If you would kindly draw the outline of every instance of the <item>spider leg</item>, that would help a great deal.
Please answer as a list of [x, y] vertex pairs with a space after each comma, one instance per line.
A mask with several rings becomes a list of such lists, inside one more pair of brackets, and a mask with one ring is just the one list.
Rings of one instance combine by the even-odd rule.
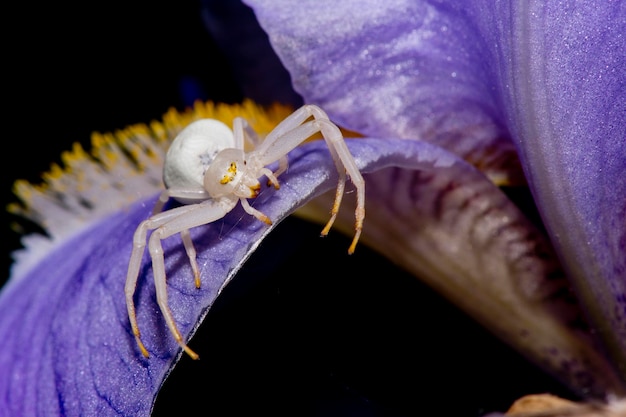
[[205, 189], [201, 188], [193, 189], [187, 189], [169, 188], [163, 191], [162, 191], [152, 211], [152, 216], [162, 212], [164, 206], [170, 198], [174, 198], [184, 202], [187, 204], [192, 204], [201, 202], [210, 198], [210, 196]]
[[175, 209], [157, 214], [146, 220], [141, 223], [136, 230], [133, 237], [133, 248], [128, 266], [127, 275], [125, 286], [125, 295], [129, 319], [132, 331], [141, 352], [146, 357], [150, 357], [146, 349], [141, 340], [140, 333], [136, 317], [136, 313], [133, 299], [143, 256], [146, 244], [146, 239], [147, 231], [157, 228], [168, 221], [173, 217], [181, 215], [191, 210], [194, 206], [183, 206]]
[[346, 171], [349, 176], [357, 191], [357, 203], [355, 211], [355, 234], [347, 252], [352, 254], [360, 237], [365, 215], [365, 203], [364, 199], [365, 187], [365, 182], [357, 166], [355, 161], [346, 144], [342, 134], [338, 127], [330, 121], [326, 113], [320, 108], [314, 105], [304, 106], [314, 119], [314, 123], [319, 126], [319, 129], [323, 137], [326, 142], [340, 177], [333, 206], [331, 210], [331, 217], [322, 231], [322, 235], [326, 235], [329, 231], [336, 218], [337, 214], [342, 198], [345, 186], [345, 181]]
[[250, 126], [246, 119], [240, 117], [236, 117], [233, 121], [233, 131], [235, 139], [235, 147], [238, 149], [245, 149], [245, 144], [246, 142], [250, 144], [255, 148], [262, 142], [255, 130]]
[[198, 356], [186, 346], [175, 324], [167, 303], [167, 293], [163, 254], [161, 240], [176, 233], [180, 233], [196, 279], [196, 286], [199, 287], [199, 271], [195, 257], [195, 250], [189, 234], [189, 228], [212, 222], [221, 218], [234, 207], [238, 199], [225, 198], [217, 200], [207, 200], [202, 203], [178, 207], [155, 215], [140, 224], [133, 237], [133, 249], [130, 258], [125, 287], [125, 292], [127, 308], [132, 331], [141, 352], [145, 357], [149, 357], [149, 353], [142, 342], [136, 316], [136, 312], [133, 299], [142, 259], [146, 244], [146, 235], [149, 230], [154, 230], [148, 243], [153, 266], [153, 272], [157, 294], [157, 300], [170, 330], [181, 347], [194, 359]]
[[213, 222], [221, 218], [235, 207], [238, 198], [223, 198], [216, 200], [210, 200], [191, 206], [192, 209], [180, 215], [175, 216], [155, 230], [150, 237], [148, 244], [152, 262], [154, 279], [158, 304], [171, 333], [181, 348], [193, 359], [198, 359], [198, 355], [187, 346], [175, 322], [168, 303], [167, 288], [163, 251], [161, 241], [173, 234], [187, 232], [190, 228]]
[[[329, 151], [339, 175], [339, 177], [335, 194], [335, 198], [331, 210], [331, 216], [323, 229], [322, 228], [321, 236], [326, 236], [329, 232], [336, 219], [342, 200], [345, 189], [346, 173], [346, 169], [341, 163], [341, 161], [336, 151], [332, 145], [328, 145]], [[352, 248], [351, 244], [350, 248]]]
[[[253, 152], [259, 156], [264, 165], [285, 156], [289, 152], [305, 140], [314, 134], [320, 132], [325, 140], [339, 174], [339, 178], [333, 206], [331, 210], [331, 217], [322, 231], [322, 235], [326, 235], [335, 221], [345, 188], [346, 171], [357, 190], [357, 206], [355, 212], [355, 235], [347, 252], [353, 253], [360, 237], [365, 214], [364, 201], [364, 181], [353, 157], [346, 145], [342, 134], [338, 127], [330, 121], [326, 113], [316, 105], [305, 105], [285, 119], [269, 134], [264, 142]], [[312, 117], [313, 121], [307, 121]]]
[[[160, 195], [153, 209], [153, 215], [157, 214], [161, 212], [166, 202], [171, 198], [181, 198], [190, 201], [198, 200], [200, 202], [210, 198], [204, 189], [191, 190], [187, 189], [183, 190], [177, 189], [165, 189]], [[181, 231], [181, 237], [193, 271], [196, 287], [200, 289], [201, 283], [199, 270], [196, 259], [196, 251], [192, 241], [188, 230]]]
[[288, 159], [285, 155], [279, 159], [279, 165], [278, 169], [272, 174], [276, 177], [280, 176], [283, 173], [288, 170]]
[[163, 252], [161, 241], [164, 237], [163, 228], [158, 228], [151, 235], [149, 241], [149, 250], [152, 260], [152, 264], [158, 305], [171, 332], [176, 341], [192, 359], [198, 359], [199, 357], [195, 352], [188, 347], [176, 325], [170, 308], [168, 303], [166, 279]]
[[[263, 142], [254, 129], [249, 124], [245, 118], [238, 117], [233, 120], [233, 131], [235, 139], [235, 146], [240, 149], [244, 149], [244, 143], [246, 141], [252, 145], [254, 149]], [[276, 189], [280, 188], [277, 177], [283, 173], [288, 169], [288, 160], [286, 156], [282, 156], [279, 160], [279, 168], [273, 173], [269, 170], [266, 169], [263, 173], [268, 177], [268, 185], [273, 185]]]
[[276, 175], [269, 169], [264, 167], [260, 169], [260, 173], [264, 175], [268, 178], [267, 184], [268, 186], [272, 185], [276, 189], [280, 189], [280, 185]]
[[195, 248], [191, 239], [190, 233], [188, 229], [187, 229], [180, 232], [181, 238], [192, 268], [196, 288], [200, 288], [201, 285], [199, 268], [197, 264], [197, 254]]
[[170, 197], [170, 193], [168, 189], [166, 189], [160, 193], [159, 197], [156, 202], [154, 206], [152, 211], [152, 215], [162, 212], [164, 205], [166, 204]]
[[[303, 124], [308, 119], [312, 117], [317, 118], [315, 113], [320, 113], [325, 114], [319, 107], [312, 105], [304, 105], [285, 118], [270, 132], [260, 146], [261, 147], [271, 144], [298, 126]], [[328, 119], [327, 115], [325, 119]]]
[[[142, 343], [137, 321], [135, 308], [133, 299], [145, 246], [145, 232], [144, 222], [139, 226], [134, 235], [133, 241], [134, 243], [129, 263], [125, 285], [125, 295], [128, 315], [132, 331], [138, 346], [144, 357], [149, 357], [148, 351]], [[143, 235], [143, 240], [141, 239]]]
[[241, 198], [240, 200], [243, 208], [247, 213], [255, 217], [259, 220], [269, 225], [273, 224], [269, 217], [264, 214], [258, 210], [252, 207], [249, 203], [246, 198]]
[[328, 147], [339, 174], [339, 182], [337, 188], [334, 202], [331, 212], [331, 218], [322, 231], [322, 235], [327, 234], [335, 220], [342, 198], [345, 186], [346, 171], [349, 176], [357, 191], [357, 203], [355, 213], [355, 234], [347, 252], [352, 254], [360, 237], [365, 215], [364, 197], [365, 189], [365, 183], [353, 157], [348, 148], [338, 127], [327, 119], [317, 119], [312, 123], [317, 123]]

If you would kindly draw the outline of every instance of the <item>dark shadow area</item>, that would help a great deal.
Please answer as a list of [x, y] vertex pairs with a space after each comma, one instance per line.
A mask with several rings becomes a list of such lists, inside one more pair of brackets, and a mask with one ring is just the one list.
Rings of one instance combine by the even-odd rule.
[[392, 416], [425, 415], [480, 416], [492, 411], [504, 411], [517, 398], [526, 394], [546, 392], [573, 398], [564, 387], [521, 357], [412, 276], [399, 269], [365, 246], [360, 246], [352, 257], [346, 253], [350, 240], [337, 232], [320, 239], [319, 226], [290, 217], [280, 224], [253, 255], [234, 280], [219, 297], [190, 345], [202, 357], [198, 362], [184, 357], [167, 380], [157, 400], [154, 416], [163, 416], [175, 414], [224, 416], [265, 414], [291, 416]]
[[11, 21], [11, 41], [6, 42], [3, 84], [3, 98], [8, 115], [5, 119], [3, 134], [5, 149], [1, 154], [3, 160], [0, 190], [2, 251], [0, 285], [8, 278], [11, 261], [10, 252], [21, 246], [15, 223], [28, 232], [38, 229], [8, 213], [3, 208], [16, 199], [11, 190], [16, 179], [23, 179], [40, 184], [42, 173], [48, 171], [52, 163], [61, 164], [61, 153], [70, 150], [76, 141], [89, 150], [92, 132], [112, 132], [130, 125], [158, 120], [171, 107], [182, 110], [191, 105], [195, 99], [210, 99], [220, 102], [240, 102], [242, 96], [223, 55], [206, 30], [201, 16], [200, 1], [189, 1], [167, 6], [144, 2], [108, 3], [104, 4], [15, 3], [8, 6], [5, 13]]

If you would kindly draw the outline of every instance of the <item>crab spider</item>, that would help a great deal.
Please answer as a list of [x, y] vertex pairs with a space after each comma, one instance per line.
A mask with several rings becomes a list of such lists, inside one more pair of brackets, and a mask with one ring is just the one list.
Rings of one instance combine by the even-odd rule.
[[[188, 229], [221, 219], [240, 202], [246, 212], [269, 225], [271, 221], [266, 215], [251, 206], [247, 199], [256, 197], [260, 189], [259, 177], [265, 176], [270, 184], [279, 189], [278, 177], [289, 168], [286, 154], [316, 133], [322, 133], [339, 174], [339, 179], [330, 218], [320, 234], [326, 235], [334, 223], [344, 192], [347, 172], [356, 189], [357, 195], [355, 234], [347, 252], [353, 253], [360, 235], [365, 214], [364, 205], [364, 180], [337, 126], [331, 122], [323, 110], [313, 105], [304, 105], [279, 123], [262, 141], [243, 118], [235, 118], [232, 129], [217, 120], [203, 119], [191, 123], [175, 138], [165, 157], [163, 178], [166, 188], [159, 197], [151, 217], [140, 224], [134, 234], [132, 251], [129, 263], [125, 288], [125, 296], [130, 324], [138, 346], [144, 357], [150, 356], [141, 340], [133, 299], [146, 243], [148, 231], [153, 230], [147, 242], [152, 262], [157, 301], [171, 334], [184, 351], [195, 360], [199, 356], [187, 346], [177, 327], [168, 304], [166, 278], [163, 251], [160, 241], [179, 232], [194, 275], [196, 288], [201, 287], [200, 274], [196, 259], [196, 252]], [[184, 205], [162, 212], [163, 206], [172, 197]], [[244, 152], [244, 144], [247, 139], [255, 148], [249, 152]], [[274, 173], [266, 166], [278, 160], [278, 168]]]

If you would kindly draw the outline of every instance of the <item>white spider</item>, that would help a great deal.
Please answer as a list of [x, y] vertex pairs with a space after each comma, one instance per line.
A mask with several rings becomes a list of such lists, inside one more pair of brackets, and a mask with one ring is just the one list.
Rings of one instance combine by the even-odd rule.
[[[286, 155], [309, 137], [320, 132], [325, 140], [340, 176], [330, 219], [320, 234], [326, 235], [334, 222], [343, 196], [347, 172], [356, 188], [357, 200], [355, 234], [348, 251], [353, 253], [361, 232], [364, 216], [364, 181], [338, 127], [331, 122], [323, 110], [313, 105], [305, 105], [286, 118], [262, 141], [243, 118], [235, 118], [232, 131], [223, 123], [210, 119], [199, 120], [190, 124], [177, 136], [166, 154], [163, 178], [167, 189], [161, 193], [151, 217], [140, 224], [133, 237], [133, 248], [129, 263], [125, 288], [125, 295], [131, 328], [143, 356], [150, 357], [141, 340], [133, 300], [146, 242], [147, 231], [153, 230], [148, 242], [148, 246], [151, 258], [158, 305], [174, 338], [190, 357], [197, 359], [198, 355], [186, 345], [176, 325], [168, 304], [166, 278], [163, 252], [161, 241], [169, 236], [180, 233], [195, 279], [196, 288], [200, 288], [200, 274], [196, 259], [196, 252], [190, 237], [189, 229], [221, 219], [236, 206], [238, 200], [246, 212], [269, 225], [271, 221], [266, 215], [252, 207], [247, 199], [256, 197], [260, 189], [259, 177], [265, 176], [276, 189], [280, 187], [277, 177], [287, 169], [288, 163]], [[162, 208], [169, 198], [174, 198], [185, 205], [161, 213]], [[273, 172], [265, 166], [275, 161], [279, 162], [278, 170]], [[244, 152], [244, 143], [247, 139], [255, 148], [249, 152]]]

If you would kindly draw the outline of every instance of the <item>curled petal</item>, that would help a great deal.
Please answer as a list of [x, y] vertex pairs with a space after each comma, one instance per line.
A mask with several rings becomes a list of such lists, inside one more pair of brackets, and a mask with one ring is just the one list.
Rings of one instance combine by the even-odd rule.
[[[52, 252], [22, 274], [20, 279], [11, 280], [0, 293], [0, 336], [4, 342], [0, 355], [0, 415], [149, 415], [157, 390], [180, 355], [178, 346], [168, 332], [156, 305], [152, 271], [148, 257], [144, 257], [136, 296], [137, 314], [145, 345], [152, 354], [149, 359], [142, 358], [130, 330], [124, 299], [124, 282], [135, 229], [140, 222], [149, 216], [154, 202], [154, 197], [102, 219], [83, 233], [65, 238]], [[196, 290], [183, 247], [177, 236], [166, 239], [163, 244], [168, 276], [169, 303], [180, 329], [187, 338], [192, 333], [220, 291], [271, 228], [251, 217], [238, 207], [223, 219], [207, 226], [195, 228], [192, 232], [198, 251], [198, 263], [201, 267], [202, 287]], [[295, 152], [289, 171], [282, 176], [280, 191], [268, 186], [255, 200], [255, 206], [277, 222], [315, 195], [334, 187], [336, 180], [335, 167], [322, 141], [309, 144]], [[380, 141], [354, 144], [359, 166], [368, 169], [398, 163], [416, 166], [417, 160], [406, 159], [404, 146], [389, 147]], [[422, 149], [420, 164], [446, 166], [456, 163], [454, 157], [438, 150]]]
[[626, 382], [626, 182], [625, 178], [626, 166], [626, 60], [623, 53], [626, 28], [626, 8], [622, 2], [606, 2], [593, 4], [583, 1], [569, 1], [566, 5], [549, 2], [526, 2], [511, 16], [514, 29], [520, 36], [502, 50], [509, 59], [503, 63], [510, 77], [501, 80], [510, 87], [503, 92], [522, 160], [526, 168], [530, 184], [548, 231], [597, 333], [604, 340], [610, 356]]
[[[428, 284], [527, 357], [558, 378], [580, 395], [603, 398], [608, 394], [621, 394], [625, 390], [608, 361], [599, 353], [574, 295], [548, 240], [505, 195], [480, 173], [465, 164], [458, 163], [446, 169], [409, 170], [397, 167], [378, 170], [365, 176], [367, 187], [367, 225], [363, 233], [363, 241]], [[327, 208], [332, 201], [332, 194], [326, 194], [303, 208], [306, 216], [322, 221]], [[349, 216], [350, 210], [344, 210], [338, 224], [348, 233], [353, 221]]]
[[626, 171], [626, 131], [624, 35], [626, 31], [626, 9], [621, 1], [611, 1], [595, 4], [580, 0], [561, 2], [476, 1], [469, 3], [413, 1], [319, 2], [292, 7], [285, 1], [248, 0], [279, 56], [291, 74], [297, 91], [308, 101], [322, 104], [335, 119], [351, 129], [374, 135], [417, 137], [439, 144], [481, 167], [492, 178], [514, 178], [517, 172], [511, 142], [517, 147], [538, 207], [560, 259], [610, 357], [626, 382], [626, 181], [622, 180]]
[[[81, 234], [71, 238], [18, 280], [11, 281], [0, 294], [0, 338], [4, 341], [0, 356], [0, 413], [10, 415], [149, 415], [156, 394], [168, 373], [182, 353], [168, 331], [157, 308], [149, 258], [144, 258], [136, 295], [137, 313], [145, 344], [152, 355], [148, 360], [139, 352], [129, 327], [123, 289], [134, 229], [151, 213], [153, 198], [106, 218]], [[187, 339], [193, 333], [221, 290], [226, 285], [271, 228], [251, 217], [238, 207], [221, 220], [192, 230], [201, 268], [202, 286], [196, 290], [183, 246], [177, 236], [166, 239], [164, 245], [170, 305], [179, 328]], [[400, 187], [415, 186], [421, 192], [410, 171], [397, 171], [397, 167], [413, 170], [455, 170], [460, 166], [471, 168], [451, 154], [426, 143], [367, 139], [360, 139], [349, 143], [358, 165], [365, 172], [383, 170], [380, 178], [372, 178], [372, 193], [384, 195], [386, 186]], [[264, 188], [255, 201], [255, 207], [277, 222], [312, 198], [336, 186], [336, 171], [324, 143], [318, 140], [293, 151], [289, 171], [282, 176], [280, 191], [270, 187]], [[503, 295], [527, 298], [541, 307], [541, 297], [551, 293], [550, 283], [532, 282], [515, 282]], [[411, 195], [394, 194], [396, 217], [403, 218], [414, 209]], [[475, 228], [476, 239], [485, 246], [496, 245], [501, 239], [483, 231]], [[525, 262], [525, 250], [522, 242], [514, 259], [516, 268], [525, 271], [534, 264]], [[461, 199], [445, 198], [439, 202], [455, 213], [457, 204], [470, 198], [459, 189]], [[468, 217], [461, 217], [459, 226], [473, 228], [474, 212]], [[371, 207], [372, 233], [379, 230], [375, 226], [379, 207]], [[502, 240], [516, 247], [516, 241], [507, 238], [511, 232], [504, 230]], [[582, 351], [583, 366], [596, 364]], [[478, 211], [487, 206], [478, 198]]]

